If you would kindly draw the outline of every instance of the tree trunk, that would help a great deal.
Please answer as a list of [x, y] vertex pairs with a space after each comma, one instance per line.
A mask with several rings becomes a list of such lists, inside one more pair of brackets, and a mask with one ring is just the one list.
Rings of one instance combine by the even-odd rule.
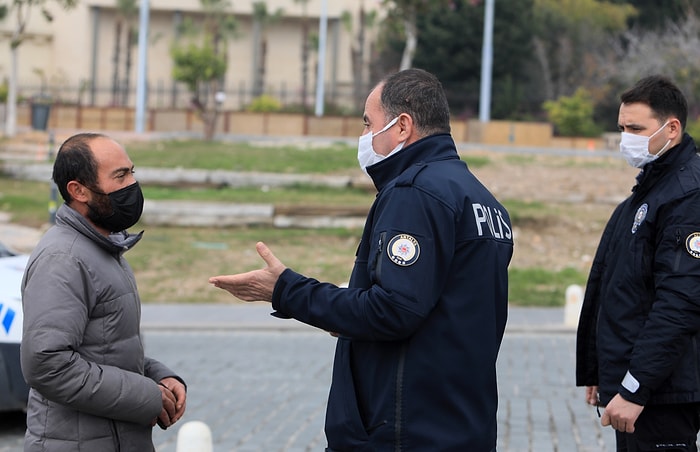
[[301, 102], [305, 115], [307, 112], [307, 104], [308, 82], [309, 51], [309, 47], [308, 43], [309, 37], [309, 31], [308, 20], [306, 17], [303, 18], [302, 33], [302, 82]]
[[404, 21], [404, 25], [406, 37], [406, 44], [403, 52], [399, 70], [404, 70], [412, 67], [412, 61], [415, 54], [417, 43], [417, 33], [415, 9], [411, 8], [408, 13], [408, 15]]
[[252, 43], [253, 47], [252, 64], [253, 68], [252, 75], [252, 97], [254, 98], [259, 96], [263, 93], [261, 87], [263, 83], [260, 79], [261, 75], [260, 71], [261, 59], [261, 52], [260, 52], [262, 44], [261, 30], [262, 26], [260, 18], [253, 21], [252, 34]]
[[351, 47], [351, 65], [353, 76], [353, 105], [357, 111], [363, 111], [364, 105], [364, 100], [367, 94], [365, 90], [364, 82], [365, 78], [364, 67], [365, 44], [366, 18], [364, 9], [361, 5], [359, 16], [359, 25], [357, 35], [357, 45], [353, 44]]
[[257, 78], [257, 84], [256, 88], [257, 96], [262, 95], [264, 91], [264, 87], [266, 71], [266, 62], [267, 44], [267, 40], [264, 36], [261, 44], [259, 66], [259, 72]]
[[200, 116], [203, 122], [204, 139], [207, 141], [212, 141], [214, 137], [216, 131], [216, 127], [217, 121], [219, 114], [219, 108], [217, 104], [214, 108], [203, 111]]
[[128, 26], [127, 31], [126, 56], [124, 78], [124, 84], [122, 92], [122, 106], [127, 106], [129, 98], [130, 90], [130, 81], [132, 61], [132, 53], [134, 45], [134, 39], [135, 31], [132, 26]]
[[534, 38], [533, 41], [535, 54], [541, 68], [544, 88], [545, 100], [554, 100], [554, 91], [549, 58], [544, 44], [540, 38]]
[[5, 132], [6, 137], [14, 137], [16, 133], [16, 117], [17, 95], [17, 76], [18, 54], [18, 48], [15, 46], [11, 46], [11, 62], [10, 75], [8, 83], [8, 89], [6, 115]]
[[112, 85], [111, 89], [112, 93], [112, 99], [111, 103], [115, 106], [118, 105], [119, 83], [119, 73], [120, 51], [122, 24], [121, 20], [118, 20], [116, 25], [115, 32], [115, 40], [113, 58], [113, 64]]

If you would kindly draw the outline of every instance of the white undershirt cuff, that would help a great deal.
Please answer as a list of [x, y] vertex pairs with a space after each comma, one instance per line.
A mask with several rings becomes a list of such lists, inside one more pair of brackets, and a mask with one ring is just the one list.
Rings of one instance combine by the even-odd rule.
[[632, 393], [636, 393], [639, 388], [640, 388], [640, 384], [638, 380], [628, 371], [623, 379], [622, 383], [621, 383], [623, 387]]

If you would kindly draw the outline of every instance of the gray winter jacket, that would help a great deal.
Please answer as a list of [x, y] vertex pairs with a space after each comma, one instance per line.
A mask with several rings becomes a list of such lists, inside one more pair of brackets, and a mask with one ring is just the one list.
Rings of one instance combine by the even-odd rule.
[[101, 235], [76, 211], [64, 204], [57, 211], [55, 226], [48, 230], [34, 250], [27, 265], [22, 285], [24, 320], [21, 353], [22, 372], [30, 387], [24, 451], [153, 451], [151, 422], [160, 414], [162, 407], [161, 393], [156, 382], [175, 374], [159, 362], [145, 357], [140, 331], [141, 306], [134, 275], [122, 254], [136, 243], [142, 236], [124, 233], [107, 238]]

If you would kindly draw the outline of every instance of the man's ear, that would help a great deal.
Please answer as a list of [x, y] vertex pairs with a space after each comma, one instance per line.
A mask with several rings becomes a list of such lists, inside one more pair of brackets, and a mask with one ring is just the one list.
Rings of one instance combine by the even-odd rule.
[[682, 135], [683, 130], [682, 129], [680, 121], [676, 118], [673, 118], [673, 119], [669, 121], [668, 127], [670, 132], [671, 132], [671, 139], [674, 139], [679, 136]]
[[68, 192], [72, 199], [81, 202], [88, 202], [89, 198], [87, 191], [88, 191], [86, 187], [78, 182], [74, 180], [69, 181], [66, 187]]
[[412, 117], [405, 113], [401, 113], [397, 122], [397, 124], [399, 127], [399, 139], [402, 141], [416, 141], [411, 139], [415, 133], [415, 128]]

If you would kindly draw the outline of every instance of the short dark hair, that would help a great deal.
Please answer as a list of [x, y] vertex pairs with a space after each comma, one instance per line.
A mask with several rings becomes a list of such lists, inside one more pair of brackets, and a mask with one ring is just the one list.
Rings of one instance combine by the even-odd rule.
[[105, 138], [105, 135], [97, 133], [80, 133], [70, 137], [63, 142], [57, 153], [53, 168], [52, 178], [65, 202], [69, 203], [73, 200], [67, 190], [67, 185], [69, 181], [76, 180], [87, 187], [92, 188], [97, 187], [98, 169], [98, 165], [93, 152], [90, 147], [90, 142], [97, 138]]
[[688, 107], [687, 101], [684, 95], [681, 91], [672, 81], [665, 77], [660, 75], [652, 75], [639, 80], [634, 86], [621, 94], [620, 98], [621, 102], [626, 104], [635, 103], [642, 103], [648, 105], [657, 119], [661, 122], [665, 122], [669, 117], [674, 116], [679, 119], [682, 129], [685, 130], [686, 126]]
[[436, 76], [424, 70], [413, 68], [393, 73], [382, 80], [381, 104], [386, 116], [386, 120], [390, 120], [398, 116], [402, 113], [408, 113], [413, 119], [418, 133], [422, 136], [426, 136], [441, 133], [450, 133], [450, 121], [449, 106], [442, 85]]

